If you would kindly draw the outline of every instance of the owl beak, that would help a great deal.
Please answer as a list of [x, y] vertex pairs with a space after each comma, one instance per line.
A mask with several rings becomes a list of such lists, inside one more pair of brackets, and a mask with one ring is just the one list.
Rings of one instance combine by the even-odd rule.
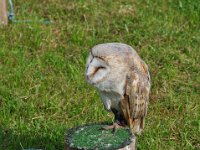
[[90, 82], [91, 74], [88, 74], [88, 72], [85, 76], [86, 80], [89, 82]]
[[89, 80], [90, 80], [90, 78], [94, 75], [95, 69], [95, 67], [89, 66], [91, 67], [87, 67], [86, 75], [86, 79]]
[[86, 76], [86, 80], [89, 80], [89, 76], [87, 74]]
[[91, 79], [92, 77], [91, 76], [93, 75], [89, 74], [86, 74], [85, 77], [87, 82], [90, 84], [94, 85], [94, 84]]

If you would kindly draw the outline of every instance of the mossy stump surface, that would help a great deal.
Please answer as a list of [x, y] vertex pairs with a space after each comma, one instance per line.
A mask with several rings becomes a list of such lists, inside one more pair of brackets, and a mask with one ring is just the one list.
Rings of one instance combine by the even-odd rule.
[[92, 125], [87, 125], [76, 127], [78, 128], [73, 128], [69, 130], [65, 137], [65, 150], [92, 150], [96, 149], [101, 150], [135, 150], [136, 140], [135, 136], [131, 134], [130, 130], [127, 128], [123, 128], [117, 129], [115, 133], [112, 132], [112, 130], [105, 130], [101, 129], [107, 124], [90, 124]]

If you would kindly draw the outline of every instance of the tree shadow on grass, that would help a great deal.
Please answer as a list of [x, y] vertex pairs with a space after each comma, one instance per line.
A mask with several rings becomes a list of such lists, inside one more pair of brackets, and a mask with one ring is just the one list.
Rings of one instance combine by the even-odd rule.
[[[5, 150], [15, 150], [32, 149], [55, 150], [64, 149], [64, 145], [63, 142], [64, 140], [59, 140], [54, 137], [51, 137], [47, 135], [49, 134], [41, 135], [39, 133], [32, 135], [30, 134], [32, 133], [22, 134], [17, 134], [13, 131], [9, 129], [6, 129], [0, 126], [0, 149]], [[63, 139], [64, 139], [64, 135], [63, 134]]]

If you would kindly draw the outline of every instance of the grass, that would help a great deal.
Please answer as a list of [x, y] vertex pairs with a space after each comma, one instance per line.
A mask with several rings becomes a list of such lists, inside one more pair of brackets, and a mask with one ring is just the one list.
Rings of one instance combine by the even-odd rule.
[[118, 1], [106, 0], [80, 0], [75, 2], [72, 0], [65, 1], [59, 0], [43, 0], [42, 2], [38, 0], [20, 1], [14, 1], [16, 17], [18, 20], [29, 19], [36, 21], [44, 18], [48, 18], [54, 22], [50, 25], [46, 25], [35, 22], [26, 24], [22, 23], [16, 24], [12, 23], [5, 27], [0, 29], [0, 149], [10, 150], [14, 149], [37, 148], [50, 150], [59, 149], [63, 149], [64, 134], [69, 128], [86, 123], [112, 121], [113, 115], [105, 111], [98, 95], [94, 88], [86, 84], [84, 77], [85, 60], [91, 47], [99, 43], [110, 42], [119, 42], [126, 43], [134, 47], [142, 58], [148, 65], [150, 69], [152, 81], [152, 90], [150, 103], [144, 133], [138, 137], [137, 149], [171, 149], [169, 150], [178, 149], [182, 150], [187, 149], [200, 149], [200, 70], [200, 49], [200, 4], [199, 0], [167, 0], [163, 1], [151, 0], [122, 0]]

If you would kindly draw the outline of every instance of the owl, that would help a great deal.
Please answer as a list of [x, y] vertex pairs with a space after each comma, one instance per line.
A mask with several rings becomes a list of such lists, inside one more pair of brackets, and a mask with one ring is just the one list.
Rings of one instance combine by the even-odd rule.
[[140, 134], [144, 127], [144, 123], [147, 112], [148, 105], [149, 101], [150, 86], [150, 75], [146, 63], [142, 60], [134, 49], [130, 46], [126, 44], [118, 43], [107, 43], [94, 46], [91, 50], [87, 59], [85, 73], [85, 77], [87, 82], [95, 87], [99, 93], [100, 96], [106, 110], [114, 113], [114, 121], [113, 125], [105, 127], [105, 129], [113, 129], [114, 132], [117, 128], [129, 126], [133, 134]]

